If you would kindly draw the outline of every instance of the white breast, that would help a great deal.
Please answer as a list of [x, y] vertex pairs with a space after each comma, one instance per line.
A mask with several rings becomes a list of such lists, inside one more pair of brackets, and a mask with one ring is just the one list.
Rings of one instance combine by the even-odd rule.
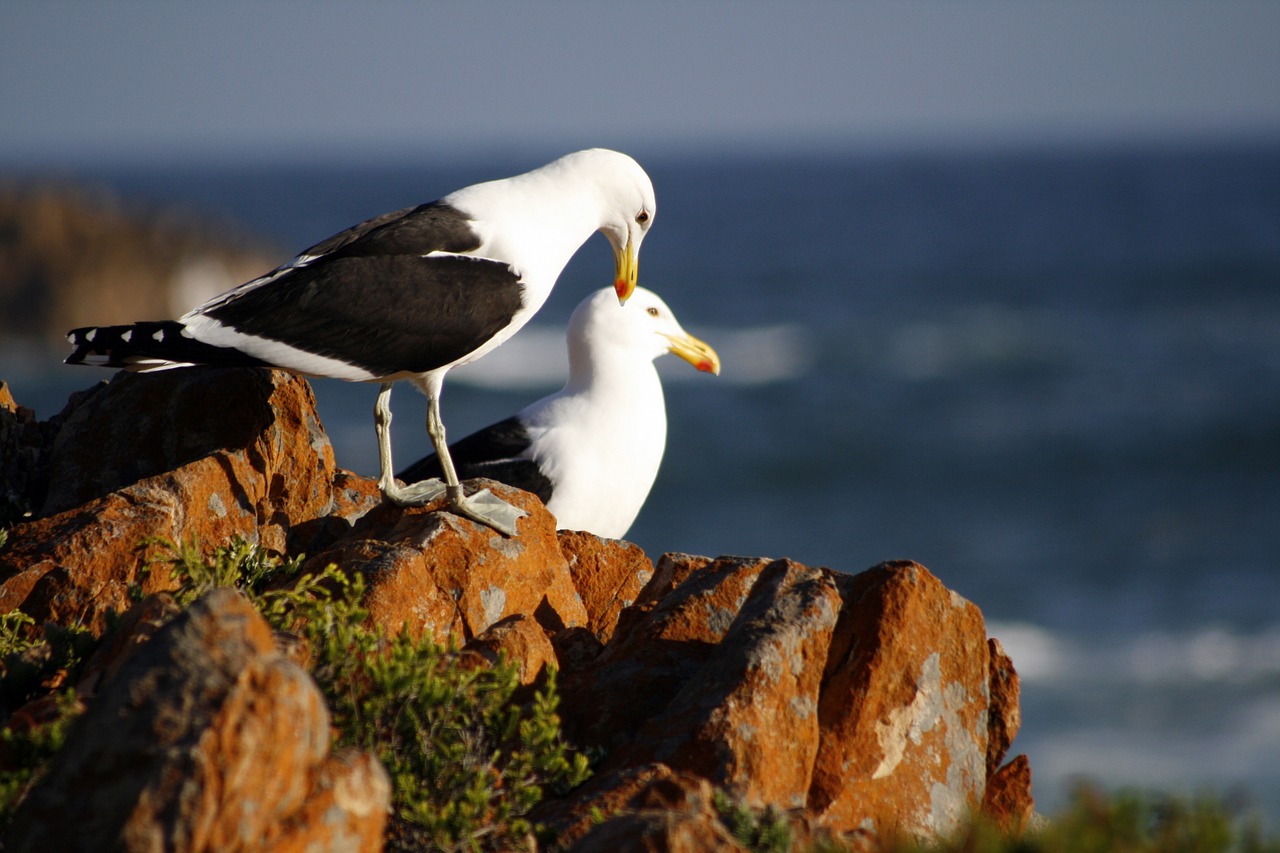
[[548, 507], [562, 529], [589, 530], [604, 537], [619, 538], [626, 533], [641, 509], [656, 478], [665, 447], [666, 421], [662, 388], [652, 363], [642, 362], [628, 379], [614, 387], [627, 393], [566, 392], [535, 405], [521, 415], [529, 425], [534, 445], [533, 457], [555, 485]]

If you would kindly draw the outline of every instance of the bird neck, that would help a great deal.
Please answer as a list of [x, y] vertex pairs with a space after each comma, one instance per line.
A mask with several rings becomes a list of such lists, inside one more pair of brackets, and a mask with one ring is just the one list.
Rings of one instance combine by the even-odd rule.
[[485, 239], [477, 254], [513, 262], [524, 277], [546, 287], [547, 291], [576, 251], [603, 223], [603, 203], [599, 189], [593, 182], [574, 175], [546, 173], [540, 171], [470, 187], [455, 194], [451, 201], [467, 212], [483, 219], [478, 223]]
[[569, 348], [569, 378], [565, 386], [565, 393], [579, 393], [608, 394], [613, 389], [625, 389], [629, 399], [618, 401], [622, 405], [628, 405], [633, 401], [661, 399], [661, 384], [655, 367], [651, 361], [616, 347], [598, 345], [590, 348], [584, 341], [571, 341]]

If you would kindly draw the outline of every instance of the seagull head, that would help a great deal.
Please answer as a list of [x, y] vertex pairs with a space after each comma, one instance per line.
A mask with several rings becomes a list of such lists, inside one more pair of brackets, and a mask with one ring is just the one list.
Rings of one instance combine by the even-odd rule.
[[638, 257], [640, 246], [656, 215], [656, 200], [652, 184], [647, 174], [631, 156], [607, 149], [590, 149], [568, 156], [580, 159], [591, 170], [601, 196], [602, 218], [599, 229], [611, 243], [615, 260], [614, 290], [619, 303], [626, 303], [636, 288], [638, 277]]
[[570, 320], [568, 333], [571, 363], [579, 361], [598, 365], [612, 357], [651, 362], [665, 353], [674, 354], [701, 371], [718, 374], [720, 370], [720, 358], [712, 347], [683, 329], [666, 303], [652, 291], [642, 287], [635, 287], [631, 301], [625, 307], [616, 303], [614, 290], [605, 288], [589, 296], [577, 307]]

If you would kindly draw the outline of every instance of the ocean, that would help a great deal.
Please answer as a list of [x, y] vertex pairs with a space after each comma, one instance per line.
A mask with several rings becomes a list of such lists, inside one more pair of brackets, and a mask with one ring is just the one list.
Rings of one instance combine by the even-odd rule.
[[[629, 537], [649, 553], [767, 555], [856, 572], [887, 559], [916, 559], [981, 609], [1022, 675], [1023, 726], [1013, 750], [1030, 754], [1038, 803], [1051, 815], [1079, 780], [1184, 793], [1212, 790], [1261, 815], [1280, 815], [1280, 144], [1241, 144], [1033, 150], [716, 156], [633, 151], [655, 179], [660, 212], [642, 253], [640, 282], [665, 297], [685, 327], [717, 348], [725, 362], [720, 378], [696, 373], [675, 359], [662, 359], [669, 423], [667, 453], [657, 484]], [[464, 183], [523, 170], [549, 158], [496, 155], [427, 162], [237, 163], [86, 168], [74, 172], [135, 202], [174, 204], [233, 221], [292, 252], [370, 215], [432, 199]], [[492, 357], [451, 374], [442, 405], [453, 439], [506, 415], [561, 384], [566, 366], [561, 331], [578, 299], [611, 281], [612, 262], [602, 237], [581, 249], [534, 324]], [[376, 388], [325, 380], [314, 383], [339, 464], [370, 476], [377, 472], [371, 412]], [[48, 417], [69, 391], [103, 377], [27, 356], [0, 366], [19, 400]], [[397, 463], [402, 466], [427, 451], [424, 399], [406, 387], [393, 397]]]

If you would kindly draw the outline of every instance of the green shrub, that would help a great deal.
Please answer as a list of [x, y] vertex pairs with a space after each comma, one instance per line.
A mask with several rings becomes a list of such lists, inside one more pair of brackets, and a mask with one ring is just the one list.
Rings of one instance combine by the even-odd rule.
[[[1280, 839], [1264, 837], [1257, 824], [1243, 819], [1214, 797], [1182, 798], [1150, 792], [1127, 791], [1105, 794], [1093, 788], [1080, 787], [1062, 812], [1019, 837], [1001, 833], [989, 820], [979, 817], [948, 838], [933, 842], [886, 841], [880, 853], [1280, 853]], [[784, 814], [775, 808], [751, 809], [718, 790], [714, 803], [723, 823], [746, 849], [755, 853], [843, 853], [866, 850], [864, 846], [850, 847], [837, 841], [823, 840], [804, 847], [795, 845]]]
[[6, 759], [0, 772], [0, 838], [10, 824], [17, 806], [25, 794], [44, 772], [53, 756], [62, 745], [71, 724], [81, 711], [73, 690], [66, 690], [59, 694], [56, 703], [55, 718], [45, 724], [16, 732], [7, 727], [0, 731], [0, 747]]
[[203, 555], [197, 542], [192, 541], [180, 546], [164, 540], [146, 540], [139, 548], [148, 550], [157, 546], [169, 555], [164, 561], [178, 587], [173, 593], [176, 602], [184, 608], [213, 588], [226, 587], [237, 589], [248, 597], [275, 629], [286, 630], [297, 608], [307, 609], [326, 596], [315, 594], [310, 584], [315, 579], [308, 576], [289, 588], [271, 588], [299, 575], [303, 557], [281, 561], [239, 537], [234, 537], [228, 545], [219, 547], [208, 557]]
[[791, 827], [785, 815], [774, 807], [762, 809], [752, 809], [721, 790], [715, 790], [713, 804], [721, 820], [738, 842], [754, 853], [787, 853], [793, 847]]
[[[368, 614], [361, 606], [365, 588], [361, 576], [349, 578], [333, 565], [316, 574], [300, 575], [302, 558], [279, 560], [238, 538], [205, 558], [194, 542], [180, 546], [149, 540], [139, 548], [161, 547], [160, 567], [167, 567], [179, 587], [172, 594], [185, 607], [215, 586], [241, 590], [275, 630], [298, 634], [310, 647], [313, 674], [328, 702], [339, 743], [367, 749], [379, 756], [394, 782], [394, 811], [387, 849], [490, 850], [530, 846], [539, 829], [526, 816], [548, 791], [562, 793], [587, 779], [587, 759], [569, 750], [561, 736], [554, 671], [525, 706], [513, 701], [518, 684], [517, 667], [501, 661], [495, 666], [465, 667], [456, 651], [403, 634], [388, 638], [368, 626]], [[0, 660], [6, 665], [0, 685], [15, 702], [25, 701], [57, 667], [73, 671], [97, 640], [85, 632], [48, 625], [43, 639], [33, 639], [34, 620], [17, 612], [0, 616]], [[61, 745], [76, 707], [70, 690], [54, 722], [16, 734], [6, 729], [0, 736], [8, 760], [0, 774], [0, 831], [7, 827], [15, 807]]]
[[1126, 790], [1107, 794], [1090, 787], [1079, 787], [1063, 811], [1017, 839], [1000, 833], [989, 821], [978, 819], [952, 838], [930, 845], [907, 845], [898, 849], [903, 853], [1280, 853], [1280, 840], [1264, 840], [1257, 826], [1232, 813], [1220, 800], [1212, 797], [1182, 798], [1157, 793]]
[[1106, 851], [1148, 853], [1280, 853], [1280, 840], [1264, 841], [1257, 828], [1233, 814], [1219, 799], [1207, 796], [1183, 798], [1151, 792], [1127, 791], [1105, 794], [1091, 788], [1080, 788], [1073, 795], [1070, 806], [1043, 829], [1028, 837], [1033, 846], [1024, 849], [1046, 853], [1102, 853]]
[[583, 782], [588, 776], [586, 757], [571, 752], [561, 739], [554, 671], [527, 706], [512, 702], [519, 684], [517, 667], [501, 662], [494, 666], [465, 666], [456, 651], [404, 633], [389, 638], [367, 626], [368, 614], [360, 605], [364, 592], [362, 577], [349, 578], [333, 566], [284, 586], [282, 581], [297, 574], [301, 559], [282, 563], [264, 556], [260, 550], [237, 540], [203, 560], [193, 545], [173, 549], [169, 564], [179, 582], [178, 601], [188, 603], [213, 586], [232, 586], [246, 593], [275, 629], [300, 633], [311, 648], [312, 672], [328, 702], [339, 743], [373, 751], [392, 777], [395, 804], [388, 849], [483, 850], [527, 846], [538, 830], [526, 817], [548, 790], [560, 793]]
[[20, 611], [0, 615], [0, 717], [5, 717], [30, 700], [50, 693], [63, 683], [74, 683], [81, 667], [97, 643], [97, 639], [87, 630], [47, 623], [37, 633], [35, 620]]
[[0, 614], [0, 659], [6, 659], [13, 655], [18, 654], [38, 644], [39, 641], [31, 640], [31, 631], [35, 626], [35, 620], [23, 612], [15, 610], [4, 614]]

